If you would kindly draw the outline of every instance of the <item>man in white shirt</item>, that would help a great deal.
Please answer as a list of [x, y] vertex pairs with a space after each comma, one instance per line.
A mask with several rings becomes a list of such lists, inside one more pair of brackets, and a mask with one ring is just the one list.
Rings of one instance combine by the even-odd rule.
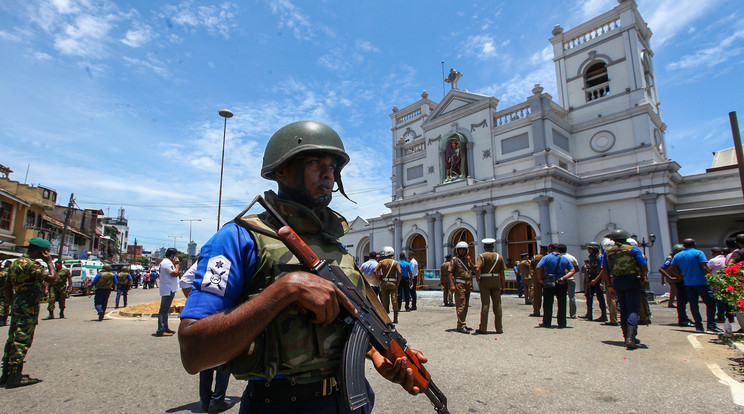
[[166, 250], [165, 258], [161, 261], [159, 271], [160, 282], [159, 285], [161, 300], [158, 316], [158, 328], [154, 336], [160, 337], [165, 336], [171, 336], [176, 332], [168, 329], [168, 315], [175, 293], [178, 289], [179, 273], [176, 266], [179, 262], [176, 256], [177, 251], [174, 247]]
[[411, 267], [411, 279], [410, 277], [411, 284], [410, 288], [412, 304], [410, 310], [417, 310], [417, 295], [416, 290], [417, 282], [417, 278], [419, 271], [419, 266], [417, 261], [415, 258], [415, 253], [412, 251], [408, 253], [409, 263]]
[[[567, 280], [568, 293], [569, 303], [569, 312], [570, 318], [575, 319], [577, 310], [576, 302], [575, 297], [575, 291], [576, 287], [575, 280], [572, 274]], [[579, 265], [577, 259], [572, 255], [567, 253], [567, 248], [565, 244], [558, 244], [557, 250], [562, 256], [566, 257], [574, 268], [577, 273], [579, 270]]]
[[374, 251], [370, 251], [369, 256], [369, 260], [363, 263], [360, 268], [365, 278], [372, 288], [375, 293], [381, 298], [380, 293], [380, 278], [374, 272], [378, 264], [377, 257], [377, 253]]

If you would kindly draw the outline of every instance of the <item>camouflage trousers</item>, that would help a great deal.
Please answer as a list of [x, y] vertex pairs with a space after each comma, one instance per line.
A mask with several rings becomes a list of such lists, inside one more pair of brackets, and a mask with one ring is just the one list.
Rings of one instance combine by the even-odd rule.
[[26, 355], [32, 343], [34, 334], [38, 319], [38, 312], [35, 317], [31, 318], [27, 316], [21, 317], [13, 315], [8, 332], [8, 339], [5, 346], [2, 362], [4, 367], [22, 365]]
[[53, 313], [55, 309], [55, 302], [58, 302], [60, 310], [64, 310], [66, 306], [66, 288], [49, 288], [48, 303], [47, 310], [51, 313]]
[[6, 300], [2, 290], [0, 290], [0, 317], [5, 317], [9, 316], [10, 312], [9, 311], [9, 305]]

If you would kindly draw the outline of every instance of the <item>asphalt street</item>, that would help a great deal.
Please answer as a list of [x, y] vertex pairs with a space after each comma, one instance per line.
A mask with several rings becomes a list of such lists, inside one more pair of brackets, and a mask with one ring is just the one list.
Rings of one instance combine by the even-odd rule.
[[[737, 351], [719, 343], [715, 335], [695, 335], [691, 329], [675, 327], [676, 314], [664, 304], [653, 306], [653, 325], [640, 328], [639, 336], [644, 344], [639, 350], [626, 351], [619, 328], [579, 319], [569, 319], [567, 330], [536, 328], [541, 319], [528, 316], [532, 309], [514, 295], [504, 295], [504, 334], [470, 335], [455, 332], [456, 319], [454, 308], [441, 306], [441, 292], [420, 292], [418, 311], [401, 313], [398, 329], [409, 341], [410, 346], [422, 350], [429, 359], [427, 366], [433, 380], [446, 395], [451, 413], [549, 413], [572, 412], [639, 413], [699, 412], [714, 413], [744, 412], [744, 407], [734, 403], [734, 399], [741, 398], [742, 377], [734, 365], [742, 357]], [[177, 337], [154, 337], [156, 318], [119, 318], [113, 307], [115, 297], [112, 293], [108, 318], [98, 323], [92, 297], [73, 297], [68, 300], [67, 319], [41, 320], [23, 372], [44, 380], [41, 384], [14, 389], [0, 388], [0, 413], [180, 413], [199, 412], [197, 385], [199, 377], [187, 374], [181, 366]], [[397, 385], [384, 381], [367, 362], [367, 377], [376, 393], [375, 413], [435, 413], [425, 395], [409, 396]], [[130, 292], [130, 305], [160, 300], [158, 291], [137, 289]], [[473, 294], [467, 321], [470, 326], [477, 327], [480, 307], [479, 295]], [[232, 379], [227, 393], [231, 400], [238, 400], [246, 384]], [[583, 296], [577, 293], [579, 316], [585, 312]], [[171, 328], [177, 328], [179, 319], [171, 318]], [[43, 303], [41, 317], [47, 316]], [[0, 328], [4, 338], [8, 328]], [[238, 412], [237, 406], [227, 412]]]

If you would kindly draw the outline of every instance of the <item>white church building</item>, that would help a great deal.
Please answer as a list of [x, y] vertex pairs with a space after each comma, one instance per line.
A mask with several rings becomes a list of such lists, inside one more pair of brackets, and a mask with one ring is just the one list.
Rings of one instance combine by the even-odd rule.
[[694, 237], [702, 249], [724, 245], [724, 239], [744, 230], [744, 204], [736, 166], [711, 169], [702, 174], [683, 176], [677, 173], [681, 166], [666, 156], [665, 125], [660, 114], [650, 39], [653, 34], [637, 10], [635, 1], [627, 0], [611, 10], [566, 32], [558, 25], [551, 31], [558, 97], [551, 97], [537, 84], [523, 103], [502, 109], [497, 98], [457, 89], [457, 78], [451, 76], [452, 88], [438, 104], [422, 93], [420, 100], [390, 113], [393, 151], [392, 201], [385, 205], [391, 211], [379, 217], [353, 220], [350, 232], [342, 239], [359, 263], [386, 245], [393, 246], [396, 253], [414, 251], [422, 269], [437, 269], [456, 243], [465, 240], [471, 245], [471, 257], [482, 251], [481, 239], [488, 237], [498, 240], [496, 250], [511, 260], [519, 259], [521, 253], [536, 254], [539, 246], [553, 242], [564, 243], [581, 262], [587, 257], [586, 242], [597, 241], [618, 227], [636, 235], [648, 256], [652, 292], [664, 292], [657, 270], [674, 244], [686, 237]]

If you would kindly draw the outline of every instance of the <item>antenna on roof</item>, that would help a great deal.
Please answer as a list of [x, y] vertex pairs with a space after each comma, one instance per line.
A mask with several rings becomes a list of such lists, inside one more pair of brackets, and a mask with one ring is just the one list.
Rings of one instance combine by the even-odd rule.
[[444, 61], [441, 61], [442, 71], [442, 82], [443, 94], [442, 99], [443, 99], [446, 93], [445, 92], [445, 80]]

